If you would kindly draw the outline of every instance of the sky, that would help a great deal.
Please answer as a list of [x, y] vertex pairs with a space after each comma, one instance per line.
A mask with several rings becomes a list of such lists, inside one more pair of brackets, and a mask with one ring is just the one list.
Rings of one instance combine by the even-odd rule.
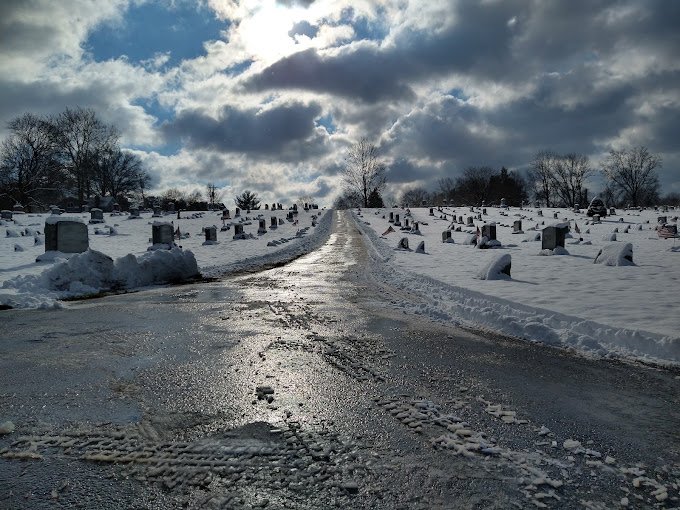
[[[214, 182], [229, 197], [249, 188], [267, 202], [289, 202], [306, 195], [327, 206], [341, 191], [342, 169], [349, 146], [364, 137], [376, 144], [388, 170], [388, 196], [398, 197], [402, 190], [420, 185], [433, 192], [442, 177], [458, 177], [467, 166], [505, 167], [522, 171], [538, 150], [585, 153], [596, 170], [609, 150], [643, 145], [664, 158], [659, 173], [664, 192], [680, 192], [680, 1], [553, 0], [430, 0], [193, 0], [3, 0], [0, 4], [0, 138], [5, 138], [7, 121], [23, 113], [52, 114], [74, 106], [92, 107], [103, 120], [119, 126], [122, 146], [139, 154], [150, 172], [156, 192], [173, 186], [188, 191]], [[601, 183], [595, 177], [590, 184], [595, 191]]]

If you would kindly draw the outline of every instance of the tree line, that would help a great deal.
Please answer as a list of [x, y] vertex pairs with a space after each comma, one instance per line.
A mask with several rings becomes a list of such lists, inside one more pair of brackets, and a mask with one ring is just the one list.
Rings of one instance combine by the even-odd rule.
[[151, 179], [138, 155], [119, 147], [120, 133], [114, 125], [103, 122], [92, 109], [76, 107], [52, 116], [42, 116], [26, 113], [10, 121], [7, 126], [9, 133], [0, 145], [0, 201], [5, 203], [12, 202], [39, 209], [45, 209], [51, 204], [55, 204], [68, 197], [72, 197], [79, 207], [95, 196], [110, 196], [124, 200], [139, 194], [142, 199]]

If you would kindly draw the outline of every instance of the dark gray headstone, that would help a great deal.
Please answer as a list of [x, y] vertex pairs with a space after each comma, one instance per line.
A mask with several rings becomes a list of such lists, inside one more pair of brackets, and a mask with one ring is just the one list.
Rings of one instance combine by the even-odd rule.
[[271, 219], [270, 225], [270, 229], [276, 229], [278, 226], [278, 220], [276, 216], [272, 216]]
[[4, 210], [0, 211], [0, 218], [4, 220], [12, 220], [13, 216], [13, 212], [9, 210]]
[[259, 234], [263, 234], [267, 232], [265, 219], [261, 218], [263, 219], [259, 219], [258, 235]]
[[522, 231], [522, 221], [520, 220], [515, 220], [513, 223], [513, 231], [514, 233], [518, 233]]
[[442, 242], [446, 242], [450, 239], [452, 238], [451, 230], [447, 230], [442, 232]]
[[458, 218], [458, 222], [459, 224], [463, 224], [464, 222], [463, 216], [459, 216]]
[[173, 226], [168, 223], [161, 223], [152, 225], [152, 244], [166, 244], [171, 245], [174, 240], [174, 233]]
[[657, 223], [659, 224], [663, 224], [667, 223], [668, 219], [667, 216], [659, 216], [657, 219]]
[[394, 213], [392, 212], [389, 213], [389, 218], [388, 222], [391, 223], [395, 222], [394, 221]]
[[269, 209], [269, 205], [267, 204], [265, 204], [265, 210], [268, 210]]
[[235, 217], [240, 217], [240, 210], [237, 206], [235, 209], [235, 212], [234, 217], [237, 218]]
[[60, 251], [64, 253], [81, 253], [87, 251], [89, 244], [87, 226], [83, 223], [75, 221], [65, 220], [52, 223], [45, 223], [45, 251]]
[[485, 208], [482, 209], [482, 214], [485, 215], [487, 215], [487, 209]]
[[474, 226], [474, 218], [472, 216], [468, 216], [470, 217], [467, 217], [467, 226]]
[[433, 208], [430, 208], [429, 210], [429, 214], [430, 216], [434, 216], [434, 212]]
[[217, 240], [217, 228], [214, 226], [209, 226], [204, 229], [205, 236], [205, 240], [208, 241], [216, 242]]
[[564, 248], [566, 235], [568, 231], [568, 226], [548, 226], [543, 229], [541, 238], [542, 242], [542, 249], [554, 250], [557, 246]]
[[542, 217], [543, 215], [543, 214], [542, 210], [538, 210], [537, 213], [537, 215]]
[[90, 210], [91, 217], [90, 220], [91, 223], [97, 223], [104, 222], [103, 212], [102, 210], [97, 208], [94, 208]]
[[139, 208], [135, 207], [133, 208], [131, 208], [129, 212], [130, 214], [130, 218], [139, 218], [140, 215]]
[[496, 240], [496, 225], [494, 224], [486, 224], [482, 226], [482, 236], [487, 238], [489, 240]]
[[409, 247], [408, 238], [405, 237], [401, 239], [398, 244], [398, 248], [403, 249], [409, 249]]
[[401, 226], [400, 217], [400, 215], [399, 214], [395, 214], [395, 218], [394, 225], [397, 226]]
[[554, 216], [553, 214], [554, 219], [558, 219], [558, 213], [556, 212], [554, 212]]
[[235, 223], [234, 226], [234, 234], [237, 235], [243, 235], [244, 231], [243, 230], [243, 224], [237, 223]]

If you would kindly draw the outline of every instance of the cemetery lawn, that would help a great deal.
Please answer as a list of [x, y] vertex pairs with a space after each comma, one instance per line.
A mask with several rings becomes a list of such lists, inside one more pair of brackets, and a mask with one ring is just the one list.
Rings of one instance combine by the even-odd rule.
[[[410, 209], [409, 223], [419, 222], [419, 233], [415, 234], [389, 223], [389, 214], [399, 215], [403, 227], [406, 209], [366, 209], [355, 213], [355, 221], [370, 242], [370, 251], [384, 270], [375, 273], [376, 278], [417, 296], [418, 300], [401, 299], [391, 304], [405, 312], [427, 316], [444, 324], [458, 324], [477, 329], [485, 329], [515, 337], [576, 350], [587, 355], [642, 359], [664, 364], [680, 364], [680, 239], [660, 239], [655, 230], [658, 215], [675, 222], [680, 211], [621, 210], [593, 225], [585, 213], [562, 209], [543, 209], [540, 217], [536, 208], [488, 208], [479, 220], [482, 208], [446, 207], [430, 216], [429, 208]], [[541, 256], [540, 232], [545, 226], [565, 222], [571, 227], [564, 245], [568, 255]], [[593, 263], [599, 251], [611, 243], [622, 248], [627, 242], [632, 244], [634, 265], [614, 266]], [[504, 253], [511, 256], [511, 278], [500, 274], [498, 279], [479, 279], [479, 271]], [[498, 248], [481, 249], [463, 243], [485, 225], [495, 223]], [[442, 233], [451, 228], [453, 243], [442, 243]], [[409, 250], [395, 249], [402, 238], [408, 238]], [[513, 222], [521, 219], [523, 233], [513, 233]], [[424, 240], [425, 253], [416, 253], [416, 247]], [[468, 217], [474, 217], [473, 226], [467, 226]], [[462, 215], [463, 225], [457, 222]], [[386, 232], [391, 225], [394, 232]], [[616, 241], [609, 240], [614, 233]]]
[[[90, 251], [70, 257], [68, 264], [63, 259], [36, 263], [36, 258], [45, 253], [44, 223], [63, 217], [44, 214], [14, 215], [13, 220], [0, 220], [0, 306], [16, 308], [46, 308], [63, 306], [63, 300], [100, 295], [104, 293], [136, 290], [153, 285], [195, 280], [197, 276], [213, 278], [245, 271], [251, 271], [284, 263], [311, 251], [324, 243], [329, 235], [331, 216], [326, 210], [305, 210], [299, 209], [296, 222], [286, 220], [287, 210], [260, 210], [223, 222], [230, 230], [222, 231], [221, 212], [182, 212], [180, 220], [175, 213], [158, 219], [149, 213], [141, 213], [139, 218], [132, 218], [128, 214], [116, 215], [104, 213], [104, 223], [88, 224], [91, 214], [63, 215], [64, 219], [71, 217], [87, 225]], [[157, 221], [172, 223], [172, 229], [178, 229], [182, 237], [174, 243], [183, 249], [146, 251], [151, 246], [152, 224]], [[217, 226], [217, 244], [207, 243], [203, 228]], [[233, 240], [234, 224], [241, 224], [248, 238]], [[258, 214], [265, 220], [266, 233], [258, 234]], [[107, 257], [114, 260], [116, 270], [112, 272]], [[277, 228], [272, 229], [272, 217], [276, 218]], [[313, 227], [313, 216], [318, 216], [318, 223]]]

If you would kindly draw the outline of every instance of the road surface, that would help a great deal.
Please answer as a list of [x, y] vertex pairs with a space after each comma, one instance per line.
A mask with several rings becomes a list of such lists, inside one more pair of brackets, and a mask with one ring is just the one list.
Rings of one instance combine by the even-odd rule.
[[671, 508], [680, 506], [680, 370], [617, 361], [588, 359], [571, 352], [437, 324], [392, 306], [396, 302], [415, 298], [372, 277], [390, 268], [372, 259], [349, 213], [337, 212], [330, 240], [320, 249], [280, 268], [203, 283], [71, 303], [63, 310], [2, 312], [0, 327], [0, 422], [10, 420], [16, 429], [0, 437], [0, 509], [71, 508], [380, 508]]

